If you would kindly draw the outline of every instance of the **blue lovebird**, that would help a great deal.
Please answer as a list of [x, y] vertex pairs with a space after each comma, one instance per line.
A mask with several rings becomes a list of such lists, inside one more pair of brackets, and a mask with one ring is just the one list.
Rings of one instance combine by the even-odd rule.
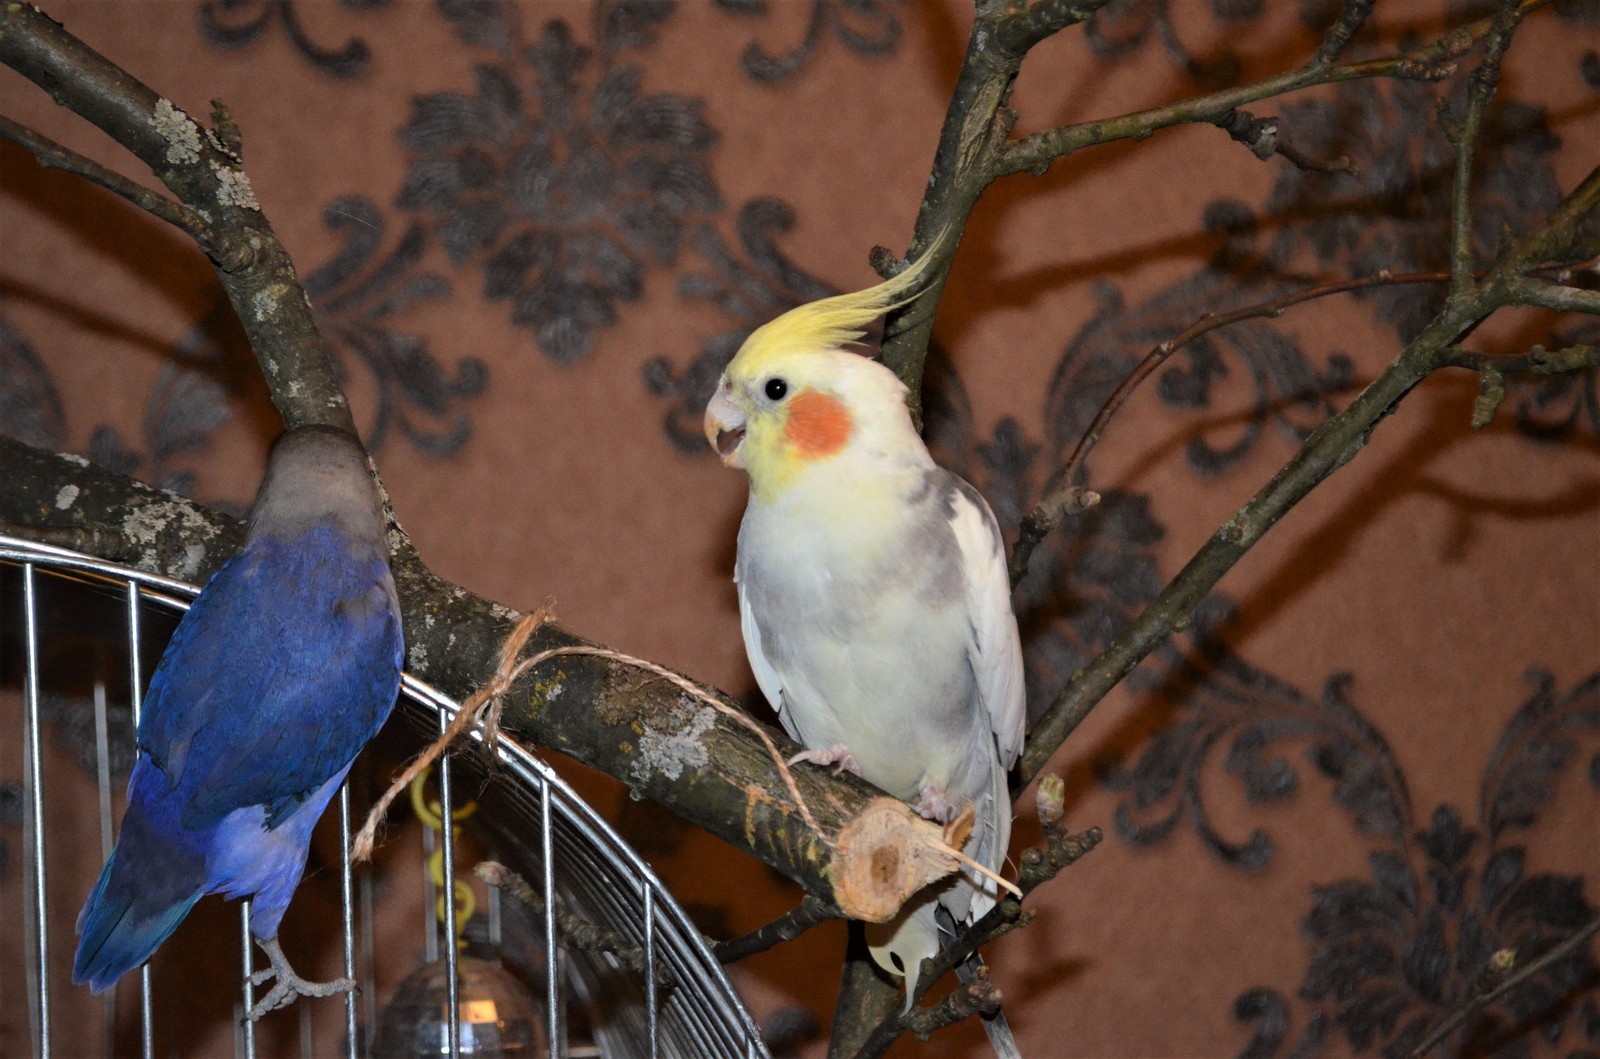
[[289, 432], [277, 443], [252, 511], [245, 547], [214, 575], [182, 619], [152, 679], [138, 731], [138, 750], [118, 840], [80, 916], [73, 979], [99, 993], [150, 958], [204, 894], [253, 898], [251, 929], [272, 965], [255, 977], [258, 984], [275, 977], [274, 987], [248, 1014], [252, 1020], [301, 996], [324, 996], [354, 988], [348, 979], [313, 984], [295, 974], [276, 941], [279, 925], [304, 870], [312, 830], [358, 753], [386, 721], [395, 703], [403, 656], [401, 616], [389, 565], [381, 505], [359, 441], [345, 432], [314, 426]]

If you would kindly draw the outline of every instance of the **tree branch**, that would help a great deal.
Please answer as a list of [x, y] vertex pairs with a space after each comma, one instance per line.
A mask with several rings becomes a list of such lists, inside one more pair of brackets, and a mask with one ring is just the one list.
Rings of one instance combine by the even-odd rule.
[[319, 424], [356, 432], [349, 408], [288, 255], [260, 209], [230, 136], [231, 124], [223, 121], [224, 135], [207, 128], [72, 35], [30, 4], [6, 0], [0, 3], [0, 61], [33, 81], [61, 104], [94, 123], [151, 168], [179, 201], [205, 221], [213, 238], [198, 241], [217, 267], [218, 275], [261, 367], [275, 404], [288, 427]]
[[1586, 370], [1600, 367], [1600, 345], [1574, 345], [1552, 351], [1536, 345], [1525, 355], [1487, 354], [1468, 350], [1453, 346], [1444, 348], [1433, 360], [1439, 368], [1454, 367], [1480, 372], [1491, 371], [1502, 373], [1526, 373], [1536, 375], [1547, 375]]
[[[1439, 80], [1454, 73], [1454, 61], [1492, 31], [1493, 19], [1483, 19], [1448, 33], [1432, 43], [1393, 57], [1332, 66], [1314, 59], [1301, 66], [1261, 81], [1123, 115], [1044, 130], [998, 148], [990, 179], [1025, 171], [1041, 175], [1054, 161], [1083, 148], [1125, 139], [1143, 139], [1158, 129], [1199, 122], [1218, 124], [1228, 113], [1252, 103], [1315, 86], [1382, 77]], [[1526, 0], [1519, 10], [1525, 13], [1544, 6], [1549, 0]]]
[[[986, 976], [957, 987], [945, 1001], [928, 1009], [918, 1004], [940, 978], [969, 960], [982, 946], [1027, 925], [1034, 913], [1024, 910], [1020, 900], [1008, 897], [944, 945], [937, 957], [924, 961], [911, 1008], [905, 1011], [897, 1004], [881, 1015], [852, 1054], [858, 1059], [876, 1059], [903, 1033], [909, 1031], [924, 1039], [934, 1030], [975, 1014], [990, 1014], [1000, 1005]], [[1019, 885], [1027, 896], [1098, 846], [1104, 837], [1097, 827], [1075, 835], [1066, 831], [1061, 817], [1042, 810], [1046, 795], [1041, 794], [1041, 821], [1046, 841], [1044, 847], [1025, 850], [1020, 859]]]
[[[1201, 122], [1227, 126], [1245, 105], [1313, 86], [1380, 77], [1439, 80], [1455, 72], [1454, 62], [1493, 30], [1494, 19], [1483, 19], [1446, 33], [1433, 42], [1390, 58], [1338, 65], [1331, 63], [1371, 14], [1372, 0], [1350, 0], [1330, 27], [1318, 52], [1301, 67], [1259, 82], [1129, 114], [1042, 131], [1015, 141], [1008, 140], [1017, 116], [1005, 106], [1027, 50], [1047, 36], [1091, 16], [1106, 1], [992, 0], [980, 3], [960, 73], [954, 88], [907, 256], [915, 259], [942, 233], [949, 233], [937, 253], [924, 294], [888, 318], [881, 358], [908, 387], [913, 420], [920, 424], [922, 379], [933, 322], [950, 265], [971, 210], [986, 187], [998, 178], [1025, 171], [1041, 175], [1055, 160], [1083, 148], [1124, 139], [1143, 139], [1159, 128]], [[1300, 166], [1349, 170], [1349, 159], [1316, 162], [1274, 137], [1273, 150]], [[1518, 11], [1523, 15], [1546, 5], [1550, 0], [1524, 0]]]
[[1441, 107], [1440, 120], [1456, 152], [1452, 189], [1451, 234], [1451, 294], [1463, 295], [1473, 283], [1471, 180], [1483, 119], [1498, 87], [1501, 61], [1523, 16], [1517, 0], [1503, 0], [1488, 35], [1484, 59], [1470, 78], [1465, 112], [1459, 126], [1453, 124]]
[[1294, 147], [1284, 135], [1278, 118], [1274, 116], [1259, 118], [1243, 110], [1229, 110], [1213, 122], [1234, 140], [1244, 145], [1258, 158], [1264, 161], [1277, 154], [1301, 169], [1359, 175], [1359, 170], [1346, 154], [1329, 160], [1314, 159]]
[[[1505, 371], [1553, 372], [1595, 365], [1593, 346], [1497, 358], [1460, 349], [1459, 339], [1500, 306], [1523, 304], [1600, 313], [1600, 294], [1531, 276], [1538, 264], [1594, 252], [1600, 169], [1590, 175], [1540, 231], [1513, 244], [1480, 284], [1470, 272], [1470, 168], [1480, 120], [1494, 92], [1494, 76], [1517, 19], [1546, 1], [1529, 0], [1402, 55], [1340, 66], [1333, 63], [1370, 15], [1372, 0], [1348, 0], [1307, 65], [1267, 81], [1166, 106], [1008, 141], [1016, 117], [1005, 105], [1021, 63], [1033, 44], [1100, 9], [1107, 0], [981, 0], [910, 248], [912, 256], [945, 231], [929, 292], [889, 323], [883, 356], [918, 395], [932, 320], [959, 234], [981, 192], [999, 175], [1043, 169], [1072, 150], [1195, 120], [1238, 125], [1259, 151], [1269, 140], [1263, 123], [1238, 109], [1243, 104], [1312, 85], [1379, 76], [1438, 79], [1486, 35], [1490, 44], [1469, 97], [1452, 228], [1453, 293], [1444, 310], [1348, 408], [1318, 429], [1289, 463], [1211, 539], [1122, 636], [1069, 681], [1031, 736], [1019, 772], [1030, 780], [1091, 707], [1186, 617], [1225, 572], [1295, 503], [1362, 448], [1376, 424], [1427, 374], [1442, 367], [1471, 368], [1487, 380]], [[802, 821], [761, 741], [639, 665], [575, 654], [550, 661], [514, 683], [503, 718], [505, 730], [597, 768], [776, 868], [814, 895], [786, 917], [726, 946], [754, 951], [842, 911], [863, 913], [840, 883], [852, 873], [850, 832], [874, 813], [889, 813], [911, 833], [936, 829], [861, 781], [806, 768], [794, 775], [820, 823]], [[220, 111], [207, 129], [27, 5], [0, 0], [0, 58], [105, 130], [151, 167], [180, 200], [175, 204], [10, 122], [2, 130], [49, 164], [60, 163], [188, 231], [214, 260], [286, 424], [325, 423], [353, 430], [349, 411], [289, 259], [262, 215], [240, 164], [237, 131]], [[0, 457], [11, 481], [0, 497], [0, 523], [25, 526], [24, 535], [88, 534], [100, 553], [173, 577], [199, 582], [240, 545], [241, 527], [225, 517], [93, 467], [0, 438]], [[426, 568], [395, 525], [395, 574], [405, 612], [411, 671], [461, 700], [497, 670], [499, 649], [520, 615], [440, 579]], [[993, 999], [981, 987], [959, 990], [945, 1006], [899, 1017], [892, 990], [855, 964], [847, 975], [835, 1045], [868, 1034], [860, 1054], [877, 1054], [906, 1029], [922, 1033], [980, 1010]], [[1380, 277], [1324, 286], [1202, 321], [1156, 350], [1110, 402], [1064, 469], [1058, 509], [1069, 509], [1073, 477], [1116, 406], [1181, 343], [1217, 326], [1360, 285], [1398, 280]], [[1029, 918], [1017, 901], [1005, 901], [926, 966], [925, 983]], [[1047, 821], [1047, 848], [1023, 854], [1024, 890], [1031, 891], [1100, 840], [1097, 830], [1071, 840]], [[549, 623], [533, 634], [532, 652], [593, 646]], [[65, 510], [58, 506], [68, 484], [77, 492]]]
[[1579, 312], [1594, 315], [1600, 314], [1600, 291], [1563, 285], [1533, 276], [1520, 276], [1508, 280], [1508, 288], [1519, 303], [1565, 312]]
[[944, 233], [948, 233], [938, 249], [924, 294], [888, 318], [881, 358], [907, 384], [913, 420], [920, 424], [922, 381], [929, 339], [948, 270], [972, 207], [992, 179], [993, 154], [1008, 138], [1016, 117], [1005, 106], [1024, 57], [1033, 45], [1067, 26], [1087, 19], [1110, 0], [981, 0], [945, 118], [926, 190], [919, 211], [907, 257], [916, 257]]
[[[737, 712], [720, 693], [688, 684], [720, 710], [695, 701], [645, 663], [562, 652], [596, 648], [550, 624], [533, 634], [531, 650], [560, 655], [514, 682], [502, 720], [507, 730], [531, 742], [561, 750], [629, 784], [636, 796], [649, 797], [758, 857], [834, 907], [860, 919], [887, 920], [911, 893], [956, 867], [941, 830], [859, 780], [800, 769], [797, 789], [815, 817], [803, 819], [794, 800], [767, 792], [786, 789], [763, 740], [729, 717]], [[202, 126], [29, 5], [8, 0], [0, 6], [0, 61], [15, 68], [132, 151], [210, 228], [224, 286], [248, 335], [283, 419], [290, 427], [316, 422], [354, 431], [353, 420], [289, 257], [273, 234], [239, 165], [238, 132], [219, 105], [216, 131]], [[239, 546], [238, 525], [185, 501], [0, 438], [12, 482], [0, 503], [0, 522], [41, 528], [46, 534], [87, 525], [122, 527], [124, 558], [145, 569], [199, 582]], [[428, 571], [399, 526], [391, 521], [392, 566], [403, 603], [410, 670], [461, 700], [497, 670], [497, 652], [521, 617], [504, 607], [465, 592]], [[54, 506], [64, 482], [84, 479], [66, 514]], [[561, 709], [547, 708], [561, 695], [568, 696]]]
[[141, 209], [189, 234], [210, 255], [222, 253], [216, 247], [215, 234], [204, 218], [188, 207], [140, 185], [57, 143], [0, 115], [0, 136], [28, 150], [43, 167], [56, 169], [82, 177], [120, 196]]
[[[1456, 60], [1495, 29], [1494, 19], [1484, 19], [1443, 34], [1432, 43], [1389, 58], [1339, 65], [1332, 62], [1371, 14], [1370, 0], [1348, 0], [1317, 52], [1303, 67], [1251, 85], [1114, 118], [1051, 130], [1009, 143], [1016, 116], [1005, 106], [1024, 55], [1041, 37], [1027, 20], [1047, 5], [1013, 1], [980, 6], [944, 124], [908, 257], [918, 256], [935, 236], [946, 233], [925, 294], [886, 323], [882, 358], [910, 388], [913, 418], [920, 422], [920, 389], [932, 322], [954, 250], [974, 203], [992, 180], [1020, 171], [1043, 172], [1053, 160], [1082, 147], [1119, 139], [1142, 139], [1156, 129], [1182, 123], [1224, 120], [1246, 104], [1310, 86], [1381, 76], [1436, 80], [1452, 75]], [[1278, 517], [1363, 446], [1370, 428], [1428, 371], [1405, 354], [1346, 413], [1324, 427], [1316, 449], [1308, 448], [1233, 519], [1108, 650], [1070, 680], [1032, 734], [1018, 769], [1023, 783], [1035, 776], [1087, 711], [1161, 640], [1184, 621], [1206, 592]], [[861, 1027], [871, 1013], [893, 1010], [891, 988], [856, 956], [845, 972], [830, 1055], [854, 1055]], [[1485, 294], [1477, 319], [1457, 305], [1418, 340], [1420, 349], [1438, 350], [1451, 344], [1490, 312], [1495, 297]], [[1069, 473], [1047, 496], [1043, 522], [1027, 532], [1040, 536], [1072, 510], [1093, 502], [1089, 491], [1076, 488]], [[1089, 6], [1048, 5], [1082, 19], [1092, 12]], [[1548, 0], [1525, 0], [1518, 14], [1541, 8]]]
[[[746, 727], [697, 702], [650, 671], [612, 658], [564, 656], [521, 676], [508, 695], [501, 725], [515, 738], [559, 751], [624, 782], [636, 797], [649, 798], [761, 860], [812, 893], [834, 913], [886, 920], [912, 892], [956, 866], [929, 875], [917, 858], [921, 849], [942, 845], [942, 830], [858, 778], [815, 768], [793, 769], [794, 782], [820, 825], [815, 831], [799, 814], [766, 747]], [[27, 539], [46, 539], [85, 527], [98, 527], [99, 555], [146, 571], [200, 584], [243, 545], [243, 526], [227, 516], [70, 456], [49, 454], [0, 435], [0, 465], [6, 468], [7, 488], [0, 491], [0, 522]], [[408, 671], [461, 702], [498, 669], [500, 646], [522, 616], [438, 577], [409, 552], [395, 556], [392, 563], [407, 636]], [[591, 644], [548, 622], [529, 639], [529, 651]], [[800, 749], [779, 732], [770, 736], [789, 753]], [[709, 687], [703, 693], [728, 699]]]
[[1376, 0], [1346, 0], [1340, 14], [1325, 32], [1323, 41], [1310, 62], [1315, 65], [1326, 65], [1333, 62], [1343, 51], [1350, 41], [1367, 22]]
[[714, 944], [713, 954], [720, 963], [726, 964], [735, 962], [769, 949], [780, 943], [793, 940], [814, 927], [839, 917], [838, 910], [808, 894], [797, 907], [752, 932]]
[[1023, 785], [1038, 773], [1090, 710], [1163, 639], [1182, 625], [1212, 587], [1295, 504], [1363, 448], [1377, 424], [1427, 375], [1448, 363], [1457, 341], [1498, 309], [1520, 303], [1531, 268], [1570, 253], [1600, 202], [1600, 172], [1597, 168], [1569, 195], [1539, 230], [1516, 241], [1486, 278], [1459, 296], [1449, 297], [1443, 310], [1347, 408], [1314, 431], [1288, 463], [1198, 550], [1182, 570], [1106, 650], [1074, 674], [1032, 730], [1017, 770]]
[[1106, 400], [1064, 464], [1045, 489], [1044, 499], [1022, 519], [1009, 566], [1010, 579], [1014, 587], [1024, 577], [1035, 547], [1067, 518], [1097, 504], [1099, 494], [1075, 484], [1090, 450], [1098, 443], [1109, 423], [1139, 386], [1182, 347], [1211, 331], [1249, 319], [1276, 318], [1293, 306], [1341, 293], [1380, 286], [1449, 281], [1449, 272], [1431, 272], [1396, 274], [1382, 272], [1375, 276], [1325, 283], [1223, 313], [1206, 313], [1188, 328], [1153, 348]]
[[1600, 916], [1596, 916], [1572, 935], [1514, 973], [1504, 978], [1493, 988], [1476, 997], [1441, 1021], [1419, 1044], [1408, 1053], [1408, 1059], [1421, 1059], [1472, 1019], [1530, 979], [1555, 963], [1574, 955], [1600, 933]]

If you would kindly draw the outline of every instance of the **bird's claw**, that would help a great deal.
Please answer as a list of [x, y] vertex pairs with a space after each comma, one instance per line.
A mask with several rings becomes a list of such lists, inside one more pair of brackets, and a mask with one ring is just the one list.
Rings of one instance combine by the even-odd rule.
[[252, 1006], [246, 1016], [247, 1020], [253, 1022], [272, 1011], [290, 1004], [299, 997], [323, 998], [340, 993], [357, 991], [356, 983], [351, 978], [341, 978], [326, 982], [314, 982], [306, 980], [295, 973], [274, 938], [258, 942], [271, 960], [271, 966], [250, 975], [249, 982], [256, 987], [275, 978], [276, 982], [266, 996]]
[[[256, 1021], [269, 1012], [288, 1005], [301, 996], [319, 998], [356, 990], [356, 984], [352, 979], [342, 978], [327, 982], [310, 982], [292, 975], [287, 979], [280, 978], [267, 995], [251, 1008], [247, 1016], [249, 1021]], [[273, 977], [275, 972], [268, 970], [251, 975], [252, 984], [263, 984], [266, 979]]]
[[943, 791], [929, 784], [925, 784], [921, 789], [918, 799], [912, 805], [913, 809], [925, 819], [942, 824], [948, 824], [958, 816], [960, 807], [948, 800]]
[[824, 767], [832, 766], [836, 772], [847, 772], [860, 776], [860, 766], [851, 752], [841, 743], [837, 743], [825, 749], [812, 749], [803, 751], [791, 757], [788, 761], [790, 766], [804, 762]]

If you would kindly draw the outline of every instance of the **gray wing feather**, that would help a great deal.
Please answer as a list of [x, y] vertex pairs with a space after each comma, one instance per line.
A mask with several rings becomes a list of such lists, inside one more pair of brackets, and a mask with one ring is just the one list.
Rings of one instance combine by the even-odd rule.
[[749, 601], [745, 586], [736, 576], [741, 622], [741, 627], [749, 662], [759, 687], [777, 714], [782, 725], [790, 737], [799, 741], [800, 736], [783, 694], [784, 681], [767, 657], [763, 649], [760, 628]]
[[997, 522], [983, 497], [962, 481], [953, 499], [951, 526], [960, 549], [966, 577], [968, 605], [973, 634], [969, 655], [978, 689], [996, 738], [1002, 766], [1009, 770], [1022, 752], [1025, 723], [1024, 671], [1020, 642], [1012, 606], [1009, 576]]

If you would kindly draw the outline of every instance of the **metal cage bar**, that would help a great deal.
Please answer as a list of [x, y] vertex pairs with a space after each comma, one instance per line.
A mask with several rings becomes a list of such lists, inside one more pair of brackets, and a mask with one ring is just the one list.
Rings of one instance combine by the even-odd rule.
[[[134, 730], [137, 731], [142, 714], [144, 686], [142, 676], [141, 652], [143, 643], [141, 613], [142, 592], [140, 582], [136, 579], [130, 578], [125, 581], [127, 598], [126, 615], [128, 634], [130, 689], [130, 712]], [[148, 962], [138, 970], [141, 1055], [142, 1059], [154, 1059], [154, 1018], [151, 972]]]
[[[496, 749], [497, 768], [485, 774], [520, 820], [538, 824], [527, 845], [543, 906], [541, 915], [545, 1029], [551, 1055], [567, 1055], [569, 1004], [585, 1002], [582, 986], [574, 993], [567, 984], [575, 959], [591, 973], [619, 973], [619, 959], [565, 950], [556, 910], [590, 918], [639, 948], [644, 974], [627, 973], [638, 1007], [605, 1013], [615, 1024], [594, 1025], [598, 1043], [572, 1055], [637, 1055], [659, 1055], [759, 1059], [768, 1055], [753, 1021], [700, 937], [651, 870], [549, 767], [512, 739], [501, 739]], [[181, 615], [198, 590], [191, 586], [68, 551], [0, 535], [0, 564], [21, 570], [24, 617], [24, 834], [27, 856], [28, 1017], [33, 1053], [43, 1059], [56, 1050], [51, 989], [51, 898], [47, 865], [55, 854], [46, 840], [46, 769], [42, 753], [40, 589], [46, 584], [70, 580], [120, 597], [130, 686], [128, 703], [135, 730], [143, 714], [145, 613], [162, 610]], [[370, 1047], [377, 1014], [372, 982], [377, 964], [370, 871], [352, 871], [348, 858], [353, 809], [348, 786], [338, 796], [340, 939], [343, 973], [362, 984], [362, 997], [345, 993], [341, 1021], [346, 1048]], [[448, 998], [445, 1049], [452, 1057], [465, 1055], [454, 893], [458, 853], [452, 826], [451, 760], [447, 754], [440, 767], [445, 945], [438, 952], [433, 885], [426, 869], [428, 948], [445, 966]], [[409, 676], [404, 678], [397, 714], [424, 733], [443, 731], [459, 707], [456, 703]], [[95, 766], [101, 852], [106, 853], [112, 803], [107, 693], [103, 679], [94, 694]], [[148, 963], [138, 971], [138, 1034], [140, 1055], [154, 1059], [158, 1002]], [[240, 907], [240, 1011], [254, 1004], [254, 950], [247, 900]], [[235, 1053], [253, 1059], [262, 1043], [253, 1023], [243, 1022], [235, 1034]], [[312, 1001], [299, 1001], [298, 1053], [312, 1054]], [[503, 912], [494, 891], [489, 908], [491, 941], [498, 946]], [[108, 992], [103, 1023], [114, 1032], [116, 991]], [[663, 974], [673, 983], [664, 991], [656, 983]], [[109, 1055], [112, 1036], [102, 1034]]]
[[38, 624], [35, 563], [24, 563], [23, 570], [25, 677], [25, 764], [24, 783], [27, 807], [27, 849], [31, 871], [31, 888], [28, 895], [33, 928], [31, 992], [35, 1055], [43, 1059], [49, 1059], [52, 1051], [49, 975], [48, 902], [41, 739]]
[[[440, 835], [443, 865], [442, 905], [444, 912], [444, 945], [448, 1010], [454, 1017], [447, 1019], [447, 1048], [449, 1059], [460, 1059], [461, 1050], [457, 912], [455, 897], [454, 830], [453, 802], [451, 788], [451, 762], [448, 754], [442, 754], [439, 760], [440, 813], [441, 821]], [[441, 711], [437, 719], [440, 735], [448, 728], [449, 721]]]

